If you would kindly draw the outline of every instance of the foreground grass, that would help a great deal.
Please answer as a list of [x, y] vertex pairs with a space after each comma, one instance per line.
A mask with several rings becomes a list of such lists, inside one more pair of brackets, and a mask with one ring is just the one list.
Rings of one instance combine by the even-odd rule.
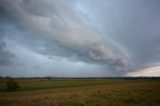
[[[3, 90], [0, 92], [0, 106], [111, 106], [136, 106], [134, 105], [143, 106], [160, 106], [160, 81], [156, 81], [148, 80], [149, 81], [141, 80], [54, 80], [50, 81], [44, 80], [39, 82], [39, 86], [31, 85], [37, 83], [37, 80], [22, 80], [24, 81], [19, 81], [21, 86], [22, 85], [24, 86], [22, 87], [27, 87], [27, 89], [23, 88], [21, 88], [20, 92], [2, 92]], [[49, 86], [49, 82], [53, 84], [58, 84], [55, 86]], [[40, 87], [40, 85], [45, 85], [45, 87]], [[1, 81], [0, 83], [2, 83], [5, 81]], [[30, 84], [27, 83], [30, 82]], [[34, 89], [36, 88], [37, 90]]]
[[[17, 90], [20, 91], [27, 91], [34, 90], [51, 89], [60, 88], [77, 87], [82, 86], [97, 85], [110, 84], [117, 83], [122, 81], [124, 80], [117, 80], [101, 79], [56, 79], [52, 80], [44, 79], [23, 79], [21, 80], [17, 79], [17, 80], [15, 78], [15, 81], [17, 81], [19, 85], [20, 85], [20, 89]], [[0, 91], [2, 92], [6, 92], [6, 84], [7, 80], [0, 80]]]

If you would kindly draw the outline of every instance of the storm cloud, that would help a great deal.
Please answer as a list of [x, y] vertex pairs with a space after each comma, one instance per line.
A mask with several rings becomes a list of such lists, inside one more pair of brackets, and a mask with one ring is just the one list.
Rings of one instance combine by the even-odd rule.
[[[5, 64], [10, 63], [12, 58], [12, 63], [10, 66], [0, 67], [0, 70], [7, 70], [14, 69], [10, 74], [15, 75], [23, 72], [19, 70], [26, 70], [22, 73], [31, 73], [28, 75], [47, 75], [53, 73], [56, 75], [63, 76], [63, 70], [67, 70], [68, 76], [78, 76], [77, 73], [81, 76], [122, 76], [133, 71], [159, 64], [160, 55], [159, 54], [160, 51], [159, 46], [160, 34], [159, 30], [160, 22], [159, 6], [160, 2], [156, 0], [151, 1], [147, 0], [133, 0], [129, 1], [125, 0], [120, 1], [118, 0], [113, 1], [107, 0], [88, 0], [84, 1], [80, 0], [68, 0], [67, 2], [63, 0], [13, 0], [0, 0], [0, 31], [3, 36], [2, 43], [0, 43], [0, 64]], [[30, 57], [35, 58], [35, 63], [31, 63]], [[3, 75], [7, 75], [8, 71], [2, 71]], [[32, 72], [35, 70], [41, 70], [38, 72]], [[56, 74], [60, 72], [54, 70], [59, 70], [62, 74]], [[64, 68], [58, 68], [58, 67], [64, 66]], [[59, 64], [56, 66], [51, 64]]]
[[0, 41], [0, 65], [8, 65], [12, 63], [11, 60], [14, 56], [15, 55], [6, 50], [6, 44], [5, 43]]
[[[70, 51], [72, 51], [72, 55], [76, 54], [76, 58], [83, 60], [83, 61], [100, 63], [109, 64], [125, 65], [126, 64], [125, 55], [120, 49], [110, 42], [104, 41], [100, 34], [101, 33], [96, 32], [90, 25], [84, 22], [86, 20], [84, 20], [79, 17], [78, 17], [77, 13], [72, 10], [70, 6], [59, 1], [54, 1], [51, 6], [50, 3], [52, 1], [46, 1], [44, 2], [43, 0], [37, 1], [28, 1], [28, 2], [20, 0], [13, 1], [11, 0], [7, 0], [9, 1], [4, 1], [4, 9], [6, 6], [6, 8], [9, 12], [14, 13], [13, 16], [29, 29], [39, 32], [40, 34], [45, 36], [51, 39], [55, 42], [59, 43], [66, 51], [65, 53], [70, 53]], [[42, 7], [43, 4], [43, 9]]]

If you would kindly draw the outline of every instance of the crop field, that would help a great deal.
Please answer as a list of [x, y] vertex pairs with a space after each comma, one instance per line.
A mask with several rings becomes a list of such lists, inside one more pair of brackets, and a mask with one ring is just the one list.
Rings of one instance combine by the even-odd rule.
[[134, 80], [112, 79], [54, 79], [50, 80], [46, 79], [15, 79], [18, 83], [20, 87], [15, 91], [7, 91], [6, 88], [6, 84], [7, 80], [1, 78], [0, 83], [0, 106], [160, 106], [160, 80], [138, 80]]

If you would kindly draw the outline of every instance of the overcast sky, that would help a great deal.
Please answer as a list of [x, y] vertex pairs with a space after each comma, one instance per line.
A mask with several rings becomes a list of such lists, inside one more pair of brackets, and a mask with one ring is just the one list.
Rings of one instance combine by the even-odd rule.
[[160, 76], [160, 4], [160, 0], [0, 0], [0, 76], [46, 76], [69, 77], [95, 77], [118, 76], [141, 76], [145, 75], [150, 76]]

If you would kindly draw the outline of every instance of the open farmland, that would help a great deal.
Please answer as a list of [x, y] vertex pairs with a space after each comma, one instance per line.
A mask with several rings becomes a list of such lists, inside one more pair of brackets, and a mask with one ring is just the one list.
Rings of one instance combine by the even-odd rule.
[[20, 87], [17, 91], [11, 92], [6, 91], [5, 88], [6, 80], [1, 80], [0, 83], [0, 105], [3, 106], [104, 106], [108, 105], [115, 106], [126, 106], [136, 105], [145, 106], [159, 106], [160, 104], [160, 81], [158, 80], [133, 80], [111, 79], [56, 79], [52, 80], [40, 79], [24, 79], [22, 80], [17, 80], [18, 84], [19, 82]]

